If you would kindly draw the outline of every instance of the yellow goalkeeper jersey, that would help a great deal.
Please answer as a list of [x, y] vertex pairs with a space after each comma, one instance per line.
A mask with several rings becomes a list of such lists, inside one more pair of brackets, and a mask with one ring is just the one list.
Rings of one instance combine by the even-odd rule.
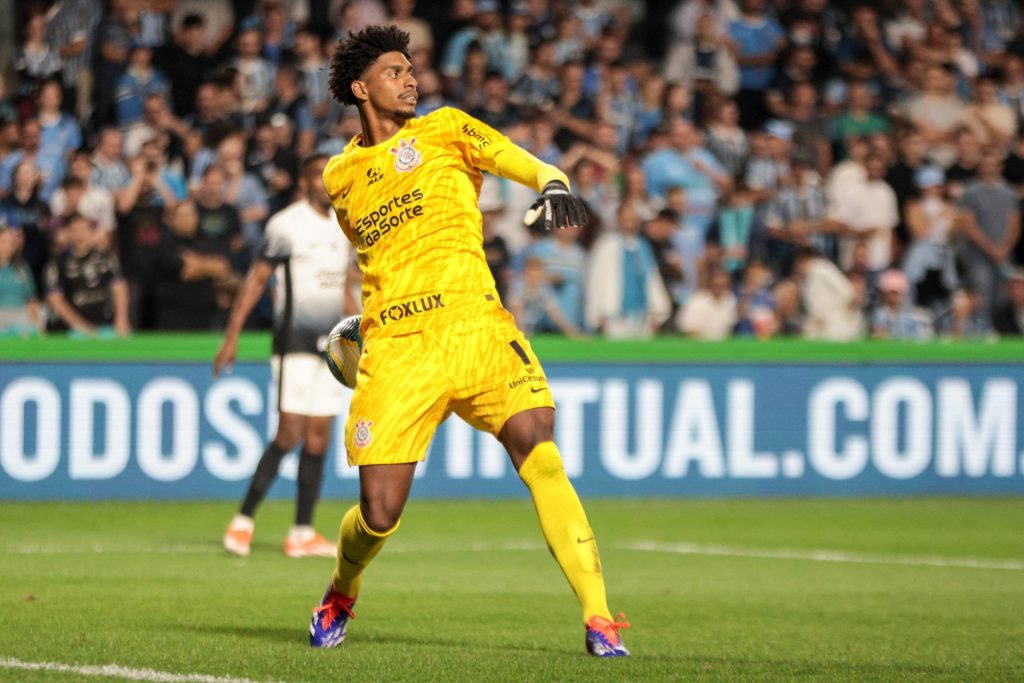
[[408, 120], [391, 139], [364, 148], [358, 135], [325, 168], [323, 180], [342, 229], [355, 248], [362, 273], [363, 337], [404, 333], [444, 324], [454, 318], [473, 316], [479, 310], [493, 306], [498, 297], [482, 246], [482, 218], [477, 204], [484, 170], [541, 190], [551, 179], [569, 183], [563, 172], [536, 159], [498, 131], [457, 109], [443, 108], [425, 116]]

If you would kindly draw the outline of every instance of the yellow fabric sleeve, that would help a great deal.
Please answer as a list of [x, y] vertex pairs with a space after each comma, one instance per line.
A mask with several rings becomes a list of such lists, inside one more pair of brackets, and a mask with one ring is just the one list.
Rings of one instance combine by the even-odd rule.
[[545, 163], [514, 143], [499, 131], [457, 109], [445, 109], [450, 119], [452, 141], [460, 150], [470, 165], [493, 174], [510, 179], [541, 192], [547, 183], [557, 179], [570, 188], [569, 179], [560, 169]]

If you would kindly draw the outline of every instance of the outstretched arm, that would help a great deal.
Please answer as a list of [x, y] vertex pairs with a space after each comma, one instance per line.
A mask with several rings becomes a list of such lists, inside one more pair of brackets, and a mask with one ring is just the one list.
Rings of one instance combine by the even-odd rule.
[[222, 369], [230, 369], [236, 357], [238, 339], [245, 322], [254, 307], [259, 300], [273, 271], [274, 267], [268, 260], [260, 258], [254, 262], [247, 275], [241, 289], [232, 307], [224, 339], [215, 357], [213, 373], [215, 377], [219, 376]]

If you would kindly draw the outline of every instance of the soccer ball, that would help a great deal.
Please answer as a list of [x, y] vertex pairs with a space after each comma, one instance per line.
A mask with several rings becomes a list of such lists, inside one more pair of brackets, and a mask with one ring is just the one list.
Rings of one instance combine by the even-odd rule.
[[360, 333], [361, 315], [354, 315], [346, 318], [339, 322], [331, 331], [328, 337], [328, 342], [324, 353], [326, 363], [333, 376], [342, 384], [349, 388], [354, 388], [356, 383], [358, 365], [362, 350], [362, 341]]

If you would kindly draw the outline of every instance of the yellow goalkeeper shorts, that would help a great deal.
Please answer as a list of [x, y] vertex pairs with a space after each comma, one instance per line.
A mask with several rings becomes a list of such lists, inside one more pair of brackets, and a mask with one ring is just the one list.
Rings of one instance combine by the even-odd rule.
[[456, 321], [445, 326], [371, 340], [364, 349], [346, 424], [346, 447], [350, 466], [414, 462], [423, 460], [437, 426], [453, 412], [476, 428], [497, 435], [510, 417], [527, 409], [555, 406], [543, 370], [527, 340], [506, 310], [498, 306], [483, 310], [478, 317]]

